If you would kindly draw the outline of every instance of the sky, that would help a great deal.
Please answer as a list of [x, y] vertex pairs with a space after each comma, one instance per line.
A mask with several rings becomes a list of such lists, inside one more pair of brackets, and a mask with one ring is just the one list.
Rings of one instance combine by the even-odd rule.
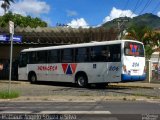
[[[86, 28], [99, 26], [103, 24], [108, 21], [110, 21], [116, 18], [125, 16], [133, 18], [133, 17], [146, 13], [152, 13], [160, 17], [160, 0], [14, 0], [15, 2], [16, 3], [12, 3], [9, 10], [13, 12], [13, 13], [17, 13], [22, 15], [25, 16], [29, 15], [33, 17], [38, 17], [47, 22], [49, 27], [54, 27], [58, 24], [63, 24], [68, 25], [74, 28], [82, 27]], [[0, 8], [0, 14], [1, 16], [5, 13], [4, 12], [2, 8]], [[1, 5], [2, 1], [0, 1]]]

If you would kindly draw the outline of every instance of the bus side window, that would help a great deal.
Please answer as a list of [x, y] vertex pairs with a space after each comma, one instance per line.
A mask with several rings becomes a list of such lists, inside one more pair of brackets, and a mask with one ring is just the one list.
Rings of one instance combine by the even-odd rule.
[[60, 50], [50, 50], [52, 51], [48, 51], [48, 62], [51, 63], [59, 63], [60, 61]]
[[96, 62], [108, 62], [110, 57], [110, 53], [107, 47], [105, 46], [97, 46], [95, 47], [91, 47], [91, 61]]
[[96, 57], [94, 47], [91, 47], [90, 50], [90, 57], [91, 61], [95, 61], [95, 55]]
[[110, 53], [109, 46], [103, 46], [103, 48], [101, 52], [102, 61], [107, 62], [111, 61], [110, 60]]
[[121, 60], [121, 45], [119, 44], [115, 45], [111, 45], [110, 47], [111, 57], [111, 61], [114, 62], [120, 62]]
[[47, 63], [47, 52], [45, 51], [38, 51], [37, 54], [37, 63]]
[[64, 63], [70, 63], [74, 62], [74, 56], [73, 58], [74, 54], [74, 53], [73, 49], [64, 49], [62, 50], [61, 51], [61, 61]]
[[28, 62], [29, 64], [33, 64], [36, 63], [36, 52], [29, 52], [28, 56], [29, 58]]
[[19, 67], [26, 67], [27, 65], [28, 57], [27, 53], [22, 53], [20, 54]]
[[75, 58], [76, 62], [88, 62], [89, 60], [89, 51], [87, 47], [85, 48], [86, 47], [82, 48], [76, 48], [75, 51]]

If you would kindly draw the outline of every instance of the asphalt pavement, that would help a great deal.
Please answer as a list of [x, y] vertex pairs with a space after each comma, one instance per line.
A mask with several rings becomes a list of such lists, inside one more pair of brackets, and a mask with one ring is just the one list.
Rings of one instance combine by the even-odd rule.
[[145, 118], [147, 118], [147, 120], [158, 120], [160, 119], [160, 102], [155, 102], [125, 101], [108, 101], [106, 102], [6, 102], [0, 103], [0, 119], [5, 119], [9, 117], [12, 118], [16, 116], [18, 116], [25, 119], [29, 117], [29, 115], [32, 120], [39, 120], [43, 119], [44, 120], [48, 120], [52, 118], [51, 120], [56, 120], [57, 118], [60, 120], [63, 118], [63, 120], [68, 120], [68, 116], [69, 117], [76, 120], [98, 120], [96, 119], [103, 120], [132, 120], [146, 120]]

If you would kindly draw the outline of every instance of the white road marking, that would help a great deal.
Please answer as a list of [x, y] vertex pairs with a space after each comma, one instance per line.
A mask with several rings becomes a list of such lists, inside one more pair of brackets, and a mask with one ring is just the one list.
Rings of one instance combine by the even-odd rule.
[[42, 111], [39, 113], [44, 114], [111, 114], [111, 112], [109, 111]]
[[[42, 105], [42, 107], [40, 106], [33, 107], [35, 106], [31, 107], [32, 106], [26, 106], [24, 107], [18, 107], [18, 109], [25, 109], [29, 108], [32, 109], [37, 108], [35, 109], [40, 109], [44, 108]], [[54, 106], [54, 108], [58, 108], [59, 109], [61, 108], [66, 109], [70, 107], [68, 106]], [[3, 108], [8, 109], [14, 109], [16, 107], [0, 107], [0, 109], [5, 109]], [[80, 106], [71, 106], [74, 108], [79, 108]], [[88, 106], [81, 106], [82, 109], [83, 108], [88, 108]], [[49, 109], [51, 107], [49, 106], [47, 107], [45, 107], [45, 108]], [[98, 109], [99, 108], [103, 108], [101, 107], [95, 107]]]
[[32, 111], [0, 111], [0, 114], [28, 114], [32, 113]]
[[0, 114], [111, 114], [111, 112], [109, 111], [42, 111], [38, 112], [30, 111], [0, 111]]

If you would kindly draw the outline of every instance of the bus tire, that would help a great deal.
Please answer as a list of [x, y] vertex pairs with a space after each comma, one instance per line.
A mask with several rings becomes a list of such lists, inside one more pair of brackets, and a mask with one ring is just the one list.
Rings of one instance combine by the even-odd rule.
[[29, 76], [29, 81], [33, 84], [35, 84], [37, 81], [37, 77], [35, 73], [30, 73]]
[[87, 76], [84, 74], [80, 74], [76, 76], [76, 83], [79, 87], [86, 88], [88, 84]]

